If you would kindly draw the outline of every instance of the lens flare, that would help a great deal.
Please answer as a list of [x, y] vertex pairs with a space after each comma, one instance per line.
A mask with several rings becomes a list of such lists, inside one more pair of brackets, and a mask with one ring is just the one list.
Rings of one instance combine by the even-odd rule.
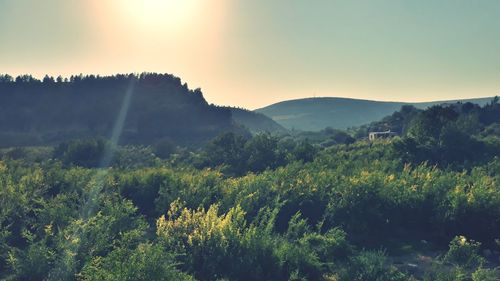
[[[99, 201], [99, 197], [107, 179], [108, 171], [108, 167], [112, 160], [114, 149], [118, 144], [123, 129], [133, 96], [136, 77], [130, 77], [130, 83], [123, 97], [122, 103], [110, 137], [110, 145], [105, 152], [100, 162], [101, 169], [98, 169], [88, 184], [89, 193], [82, 206], [79, 216], [79, 220], [86, 221], [95, 215], [97, 207]], [[57, 260], [54, 267], [49, 274], [48, 280], [70, 280], [75, 273], [75, 268], [76, 264], [75, 255], [80, 247], [81, 235], [80, 229], [76, 228], [69, 236], [65, 237], [63, 250], [61, 254], [61, 258]]]

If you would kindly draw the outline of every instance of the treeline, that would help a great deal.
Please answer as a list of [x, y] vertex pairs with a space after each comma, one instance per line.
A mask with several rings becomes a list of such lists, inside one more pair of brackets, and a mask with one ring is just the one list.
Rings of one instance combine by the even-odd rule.
[[442, 167], [449, 167], [457, 170], [464, 169], [470, 169], [479, 164], [483, 164], [500, 155], [500, 105], [497, 97], [488, 104], [482, 107], [470, 103], [441, 106], [434, 106], [426, 110], [417, 113], [413, 110], [403, 110], [394, 114], [388, 120], [397, 120], [396, 125], [403, 134], [402, 138], [394, 143], [395, 152], [406, 162], [419, 163], [426, 161], [432, 164], [436, 164]]
[[289, 135], [296, 139], [304, 140], [318, 147], [328, 147], [341, 144], [351, 144], [357, 141], [366, 140], [370, 132], [377, 132], [390, 131], [396, 133], [397, 137], [392, 143], [394, 157], [402, 158], [404, 162], [416, 164], [426, 162], [432, 165], [438, 165], [442, 168], [450, 168], [456, 170], [464, 169], [469, 170], [475, 166], [486, 163], [496, 156], [500, 155], [500, 107], [498, 96], [483, 106], [470, 103], [463, 103], [436, 105], [424, 110], [406, 105], [399, 110], [379, 121], [343, 131], [329, 128], [316, 132], [291, 131]]
[[163, 139], [148, 146], [115, 146], [108, 140], [103, 138], [75, 140], [61, 143], [53, 148], [24, 148], [20, 147], [7, 149], [0, 153], [0, 157], [11, 160], [24, 160], [37, 163], [50, 160], [58, 161], [66, 167], [105, 168], [109, 167], [126, 169], [136, 167], [152, 166], [157, 165], [162, 161], [168, 161], [168, 163], [177, 167], [184, 166], [191, 166], [197, 169], [211, 168], [220, 170], [226, 177], [244, 175], [248, 173], [258, 173], [268, 170], [273, 170], [296, 161], [311, 162], [320, 149], [306, 141], [295, 140], [290, 138], [283, 138], [266, 133], [258, 134], [252, 137], [246, 137], [230, 132], [224, 133], [210, 141], [200, 148], [194, 150], [179, 146], [171, 140]]
[[[436, 105], [424, 110], [415, 108], [414, 106], [408, 105], [402, 106], [400, 110], [378, 121], [356, 128], [355, 133], [357, 137], [365, 137], [371, 131], [384, 131], [389, 130], [397, 133], [401, 135], [405, 135], [409, 133], [411, 127], [417, 126], [418, 122], [424, 126], [429, 125], [429, 129], [445, 122], [449, 123], [456, 121], [458, 128], [472, 135], [477, 135], [484, 131], [493, 130], [497, 127], [500, 117], [500, 106], [498, 97], [494, 97], [490, 102], [483, 106], [481, 106], [469, 102], [465, 103], [460, 103]], [[430, 124], [438, 118], [441, 119], [438, 124]], [[427, 124], [422, 124], [423, 122], [428, 122]]]
[[[12, 146], [52, 144], [71, 139], [100, 137], [109, 138], [115, 128], [122, 128], [120, 142], [132, 144], [148, 144], [163, 138], [169, 138], [184, 145], [206, 141], [223, 132], [234, 131], [244, 135], [246, 131], [234, 123], [229, 109], [210, 105], [205, 100], [200, 89], [191, 90], [176, 77], [168, 74], [144, 73], [139, 75], [133, 74], [109, 76], [104, 77], [89, 75], [72, 76], [68, 79], [48, 77], [39, 80], [27, 75], [14, 78], [7, 75], [0, 76], [0, 146], [7, 147]], [[123, 111], [123, 120], [119, 120], [120, 111]]]
[[236, 176], [243, 175], [249, 172], [258, 173], [268, 170], [273, 170], [294, 161], [311, 162], [319, 149], [306, 141], [296, 141], [292, 139], [284, 139], [265, 133], [256, 135], [249, 139], [237, 135], [233, 133], [227, 133], [214, 139], [206, 145], [202, 151], [194, 157], [186, 160], [192, 163], [198, 168], [206, 168], [204, 167], [219, 168], [225, 174], [231, 176]]

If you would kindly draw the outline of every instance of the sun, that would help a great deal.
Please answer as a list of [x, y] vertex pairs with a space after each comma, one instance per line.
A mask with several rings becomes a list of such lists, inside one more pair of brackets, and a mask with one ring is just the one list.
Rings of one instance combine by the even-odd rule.
[[121, 6], [125, 16], [132, 22], [144, 25], [155, 26], [161, 28], [168, 28], [175, 29], [184, 26], [194, 19], [196, 18], [196, 13], [200, 7], [203, 0], [115, 0], [116, 4], [117, 5]]

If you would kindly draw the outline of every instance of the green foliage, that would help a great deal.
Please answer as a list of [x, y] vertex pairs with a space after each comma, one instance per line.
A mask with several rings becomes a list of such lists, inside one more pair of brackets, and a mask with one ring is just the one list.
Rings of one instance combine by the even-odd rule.
[[56, 259], [56, 253], [54, 250], [47, 246], [47, 238], [39, 241], [35, 241], [35, 235], [25, 232], [23, 236], [27, 239], [28, 245], [24, 251], [15, 248], [10, 251], [8, 255], [8, 263], [13, 272], [13, 280], [42, 280], [47, 276]]
[[[0, 164], [0, 280], [195, 280], [434, 280], [496, 280], [495, 254], [487, 260], [478, 255], [480, 246], [496, 251], [494, 242], [500, 232], [499, 158], [480, 155], [472, 162], [476, 144], [494, 154], [498, 143], [494, 135], [484, 136], [482, 127], [473, 130], [475, 123], [495, 116], [480, 117], [483, 109], [464, 105], [452, 111], [441, 109], [416, 114], [420, 123], [405, 128], [410, 135], [386, 142], [359, 142], [321, 148], [316, 139], [310, 142], [293, 136], [281, 137], [263, 134], [248, 138], [232, 133], [219, 136], [201, 150], [180, 149], [165, 161], [154, 155], [155, 146], [120, 146], [112, 149], [113, 158], [108, 167], [99, 167], [105, 151], [109, 151], [105, 141], [76, 141], [64, 144], [55, 149], [56, 158], [50, 157], [51, 148], [23, 148], [18, 155], [4, 156]], [[391, 256], [401, 247], [393, 245], [412, 245], [403, 258], [418, 264], [418, 268], [406, 272], [405, 264], [395, 263], [399, 257]], [[442, 151], [450, 153], [472, 148], [471, 154], [440, 156], [432, 155]], [[464, 133], [464, 127], [475, 132], [473, 138]], [[442, 251], [454, 236], [447, 252]]]
[[465, 236], [457, 236], [449, 243], [449, 249], [444, 258], [447, 261], [456, 263], [459, 265], [469, 267], [476, 267], [484, 263], [484, 259], [479, 255], [479, 251], [481, 243], [472, 240], [468, 240]]
[[78, 274], [77, 279], [83, 281], [97, 280], [110, 281], [133, 280], [163, 280], [168, 281], [173, 280], [186, 281], [195, 280], [188, 275], [178, 271], [175, 267], [175, 261], [173, 256], [165, 251], [160, 245], [148, 243], [141, 243], [134, 248], [118, 247], [104, 257], [98, 256], [93, 258], [92, 261], [86, 264], [81, 273]]
[[153, 149], [153, 153], [158, 157], [162, 159], [167, 159], [176, 151], [176, 147], [174, 142], [172, 140], [168, 139], [162, 139], [154, 144]]
[[312, 162], [317, 153], [317, 150], [313, 145], [306, 141], [304, 141], [297, 145], [293, 153], [295, 158], [296, 159], [305, 162]]
[[232, 176], [240, 176], [248, 172], [259, 173], [268, 170], [272, 170], [294, 161], [299, 161], [308, 162], [312, 161], [317, 153], [317, 148], [309, 143], [307, 140], [299, 142], [283, 140], [280, 143], [280, 139], [267, 133], [260, 133], [248, 139], [233, 133], [226, 133], [215, 138], [205, 147], [202, 155], [203, 160], [199, 167], [205, 167], [220, 168], [223, 173]]
[[135, 146], [122, 146], [118, 147], [112, 151], [113, 153], [110, 165], [115, 168], [126, 169], [137, 169], [146, 167], [150, 167], [154, 166], [159, 165], [160, 160], [152, 151], [151, 147]]
[[251, 225], [247, 225], [242, 209], [238, 206], [229, 210], [226, 214], [218, 215], [218, 205], [213, 205], [207, 210], [200, 209], [193, 211], [182, 207], [179, 201], [175, 201], [168, 213], [169, 220], [163, 215], [157, 222], [157, 234], [165, 246], [181, 254], [183, 267], [197, 278], [201, 280], [216, 280], [222, 278], [227, 278], [231, 280], [288, 280], [293, 277], [303, 277], [316, 280], [321, 277], [320, 268], [321, 264], [316, 255], [307, 248], [292, 244], [279, 237], [274, 237], [268, 232]]
[[244, 167], [246, 159], [244, 148], [246, 141], [242, 136], [236, 135], [233, 133], [226, 133], [215, 138], [206, 146], [205, 150], [207, 165], [211, 167], [224, 166], [223, 170], [230, 174], [240, 174], [244, 171]]
[[472, 272], [472, 281], [493, 281], [498, 280], [498, 278], [500, 274], [498, 271], [499, 270], [494, 270], [482, 268], [478, 268], [473, 274]]
[[277, 138], [273, 137], [268, 134], [259, 134], [248, 141], [245, 145], [245, 149], [247, 156], [247, 160], [248, 169], [253, 172], [261, 172], [267, 169], [273, 169], [281, 165], [284, 160], [284, 155], [281, 155], [277, 149], [278, 142]]
[[85, 167], [98, 167], [104, 164], [103, 161], [107, 152], [110, 156], [113, 148], [109, 143], [102, 139], [90, 139], [88, 140], [79, 140], [60, 144], [54, 151], [54, 157], [60, 159], [63, 164], [68, 165], [73, 165]]
[[309, 233], [297, 240], [298, 243], [313, 253], [321, 263], [321, 266], [324, 272], [333, 272], [340, 271], [345, 265], [347, 261], [354, 253], [353, 247], [347, 240], [347, 234], [339, 228], [329, 229], [325, 234], [315, 233]]
[[445, 267], [441, 267], [428, 272], [427, 272], [424, 278], [425, 281], [464, 281], [469, 280], [467, 271], [463, 268], [461, 267], [457, 267], [449, 269]]
[[218, 185], [222, 178], [220, 172], [207, 170], [199, 171], [186, 170], [178, 171], [164, 167], [162, 168], [151, 168], [139, 169], [125, 173], [117, 173], [118, 188], [122, 196], [131, 200], [138, 208], [141, 213], [147, 216], [147, 218], [154, 219], [168, 210], [171, 203], [178, 198], [183, 198], [189, 207], [196, 208], [201, 205], [207, 207], [214, 203], [217, 198], [221, 196]]
[[387, 259], [384, 253], [380, 251], [365, 251], [353, 258], [351, 267], [349, 269], [346, 276], [342, 276], [344, 280], [364, 281], [403, 281], [408, 280], [407, 276], [393, 267], [387, 264]]
[[[434, 106], [413, 116], [407, 123], [407, 130], [403, 138], [394, 142], [394, 150], [397, 156], [402, 158], [405, 162], [420, 163], [425, 161], [445, 167], [449, 166], [457, 170], [465, 168], [469, 169], [478, 163], [488, 162], [495, 155], [500, 154], [500, 147], [498, 139], [493, 137], [486, 141], [483, 132], [486, 126], [491, 131], [490, 124], [495, 123], [495, 116], [500, 116], [500, 106], [492, 104], [481, 107], [467, 103], [445, 106]], [[485, 135], [494, 136], [493, 131]]]

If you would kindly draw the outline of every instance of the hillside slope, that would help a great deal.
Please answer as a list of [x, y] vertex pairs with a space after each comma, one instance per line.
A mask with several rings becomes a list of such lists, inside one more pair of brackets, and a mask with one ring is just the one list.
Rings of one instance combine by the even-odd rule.
[[190, 90], [187, 85], [182, 83], [180, 78], [167, 74], [149, 74], [136, 75], [119, 75], [106, 77], [86, 76], [73, 76], [69, 80], [46, 78], [42, 81], [27, 76], [17, 77], [15, 80], [7, 76], [0, 77], [0, 146], [51, 144], [70, 139], [94, 137], [111, 137], [113, 132], [121, 134], [120, 143], [130, 143], [147, 144], [163, 138], [169, 138], [180, 144], [189, 144], [203, 142], [225, 131], [242, 131], [240, 127], [235, 124], [228, 109], [208, 104], [199, 89]]
[[[329, 127], [337, 129], [343, 129], [354, 126], [358, 126], [382, 119], [384, 117], [400, 109], [404, 105], [412, 105], [418, 108], [424, 109], [433, 105], [445, 103], [454, 103], [459, 100], [427, 102], [419, 103], [388, 102], [364, 100], [345, 98], [326, 97], [322, 98], [309, 98], [285, 101], [270, 105], [266, 107], [255, 110], [255, 111], [266, 115], [284, 127], [290, 129], [316, 131]], [[483, 105], [490, 101], [492, 98], [478, 98], [480, 99], [461, 100], [461, 101], [475, 103]]]
[[235, 120], [235, 122], [242, 125], [253, 133], [267, 132], [272, 133], [283, 133], [288, 130], [267, 116], [263, 114], [252, 111], [246, 110], [247, 109], [229, 107], [228, 109], [231, 111], [233, 119]]

